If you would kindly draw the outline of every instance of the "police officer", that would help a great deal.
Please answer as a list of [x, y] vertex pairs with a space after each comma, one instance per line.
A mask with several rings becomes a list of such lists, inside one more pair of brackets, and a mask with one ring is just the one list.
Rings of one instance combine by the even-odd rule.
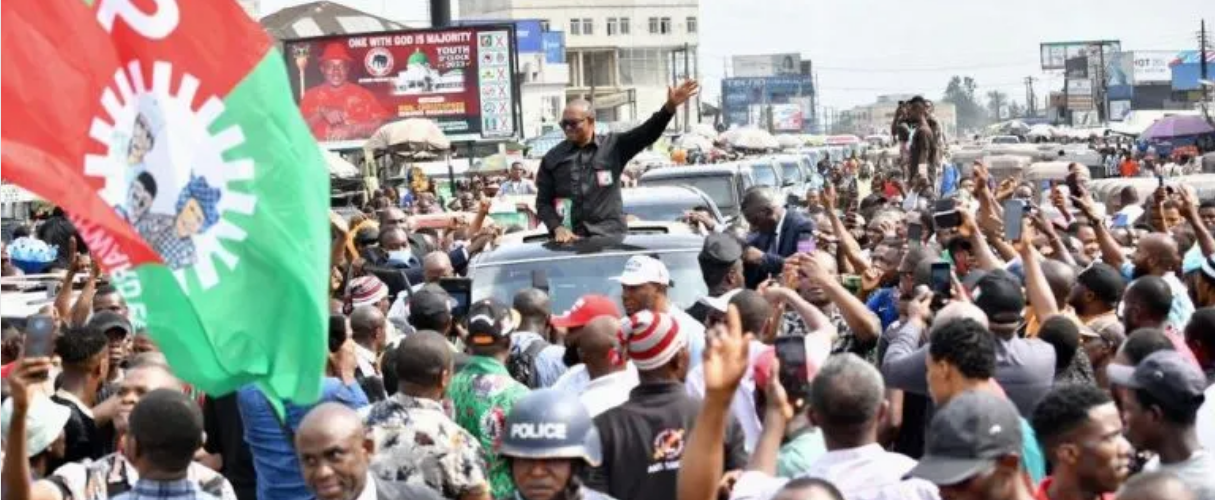
[[596, 427], [584, 406], [575, 396], [553, 389], [536, 390], [517, 401], [506, 420], [498, 454], [509, 462], [518, 500], [611, 500], [611, 497], [583, 486], [578, 478], [585, 468], [599, 466], [601, 459], [601, 443]]
[[620, 178], [626, 164], [640, 152], [654, 143], [662, 134], [678, 108], [699, 92], [699, 86], [694, 80], [686, 80], [680, 86], [668, 88], [668, 98], [663, 107], [637, 128], [617, 134], [595, 135], [595, 121], [593, 108], [590, 102], [580, 99], [570, 102], [564, 110], [560, 124], [566, 138], [543, 156], [537, 175], [536, 211], [541, 221], [545, 224], [556, 243], [568, 243], [580, 237], [623, 235], [626, 231], [620, 188]]

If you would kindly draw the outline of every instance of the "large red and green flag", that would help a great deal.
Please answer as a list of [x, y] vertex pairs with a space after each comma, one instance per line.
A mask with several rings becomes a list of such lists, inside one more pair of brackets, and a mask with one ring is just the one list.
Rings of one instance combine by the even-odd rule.
[[232, 0], [7, 0], [0, 4], [3, 14], [2, 177], [59, 205], [70, 214], [94, 258], [99, 260], [129, 304], [132, 322], [146, 326], [180, 376], [204, 391], [220, 395], [252, 382], [273, 396], [300, 402], [314, 401], [319, 395], [326, 350], [328, 255], [328, 173], [317, 146], [292, 101], [283, 60], [264, 31]]

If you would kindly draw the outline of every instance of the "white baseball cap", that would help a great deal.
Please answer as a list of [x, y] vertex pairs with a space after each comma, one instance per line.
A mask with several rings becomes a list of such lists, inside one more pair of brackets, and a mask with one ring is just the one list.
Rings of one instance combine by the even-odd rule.
[[[40, 394], [31, 396], [30, 406], [26, 416], [26, 447], [27, 457], [32, 457], [46, 450], [59, 437], [70, 417], [71, 411], [68, 407], [52, 401], [49, 397]], [[2, 409], [3, 423], [3, 434], [7, 439], [14, 411], [12, 398], [4, 401]]]
[[655, 258], [644, 255], [637, 255], [632, 257], [626, 262], [624, 270], [620, 276], [611, 278], [626, 286], [637, 286], [649, 283], [659, 284], [670, 287], [671, 281], [669, 271], [663, 263]]
[[728, 308], [730, 301], [743, 289], [734, 289], [723, 294], [717, 297], [704, 296], [697, 301], [720, 313], [724, 313], [728, 312]]

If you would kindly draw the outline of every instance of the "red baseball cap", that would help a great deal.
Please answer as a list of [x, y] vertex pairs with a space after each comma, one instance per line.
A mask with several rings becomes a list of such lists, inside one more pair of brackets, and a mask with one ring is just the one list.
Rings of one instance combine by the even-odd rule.
[[582, 297], [574, 304], [572, 308], [560, 316], [555, 316], [551, 320], [553, 326], [561, 328], [575, 328], [584, 326], [593, 320], [601, 316], [609, 316], [617, 318], [621, 316], [615, 303], [610, 297], [599, 295], [587, 295]]

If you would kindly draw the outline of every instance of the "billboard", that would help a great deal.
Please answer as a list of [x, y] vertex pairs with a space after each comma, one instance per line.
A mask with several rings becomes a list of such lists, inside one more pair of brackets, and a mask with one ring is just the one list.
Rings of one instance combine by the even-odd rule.
[[794, 53], [759, 55], [745, 56], [732, 56], [733, 73], [735, 77], [764, 77], [780, 75], [793, 75], [801, 73], [801, 61], [800, 54]]
[[1088, 72], [1089, 60], [1087, 56], [1079, 56], [1075, 57], [1069, 58], [1065, 61], [1065, 76], [1069, 79], [1084, 79], [1088, 78]]
[[722, 118], [725, 125], [758, 125], [766, 128], [768, 124], [761, 110], [786, 104], [797, 104], [802, 111], [802, 131], [811, 131], [814, 125], [815, 119], [813, 105], [814, 88], [812, 77], [808, 75], [789, 75], [785, 76], [727, 78], [722, 80]]
[[1176, 56], [1177, 51], [1135, 51], [1131, 53], [1132, 75], [1132, 82], [1137, 85], [1142, 84], [1166, 84], [1171, 81], [1172, 73], [1169, 64]]
[[564, 33], [559, 31], [543, 32], [542, 42], [546, 63], [557, 64], [562, 64], [566, 63], [566, 55]]
[[518, 53], [538, 53], [543, 51], [543, 32], [541, 20], [537, 19], [511, 20], [477, 20], [463, 19], [452, 21], [452, 25], [457, 26], [509, 25], [513, 24], [515, 28], [515, 36]]
[[1088, 41], [1040, 43], [1040, 61], [1042, 70], [1065, 70], [1067, 60], [1072, 58], [1088, 56], [1096, 62], [1100, 61], [1103, 50], [1105, 61], [1109, 61], [1114, 53], [1121, 52], [1120, 42], [1116, 40], [1107, 40], [1103, 41]]
[[1131, 110], [1131, 101], [1127, 100], [1110, 100], [1109, 105], [1108, 116], [1111, 121], [1121, 121], [1128, 115]]
[[305, 119], [317, 140], [323, 142], [365, 140], [384, 123], [406, 118], [428, 118], [434, 120], [449, 137], [456, 141], [483, 138], [503, 138], [517, 135], [518, 126], [513, 27], [508, 25], [477, 26], [333, 36], [284, 41], [283, 48], [293, 94]]
[[[1201, 77], [1202, 69], [1199, 63], [1200, 55], [1197, 50], [1179, 51], [1169, 62], [1171, 74], [1172, 91], [1187, 91], [1198, 90], [1202, 88], [1199, 81]], [[1215, 79], [1215, 51], [1208, 51], [1206, 63], [1207, 79]]]
[[788, 132], [799, 132], [803, 130], [804, 126], [804, 115], [801, 103], [790, 103], [788, 104], [781, 104], [771, 105], [772, 123], [772, 127], [773, 131]]

